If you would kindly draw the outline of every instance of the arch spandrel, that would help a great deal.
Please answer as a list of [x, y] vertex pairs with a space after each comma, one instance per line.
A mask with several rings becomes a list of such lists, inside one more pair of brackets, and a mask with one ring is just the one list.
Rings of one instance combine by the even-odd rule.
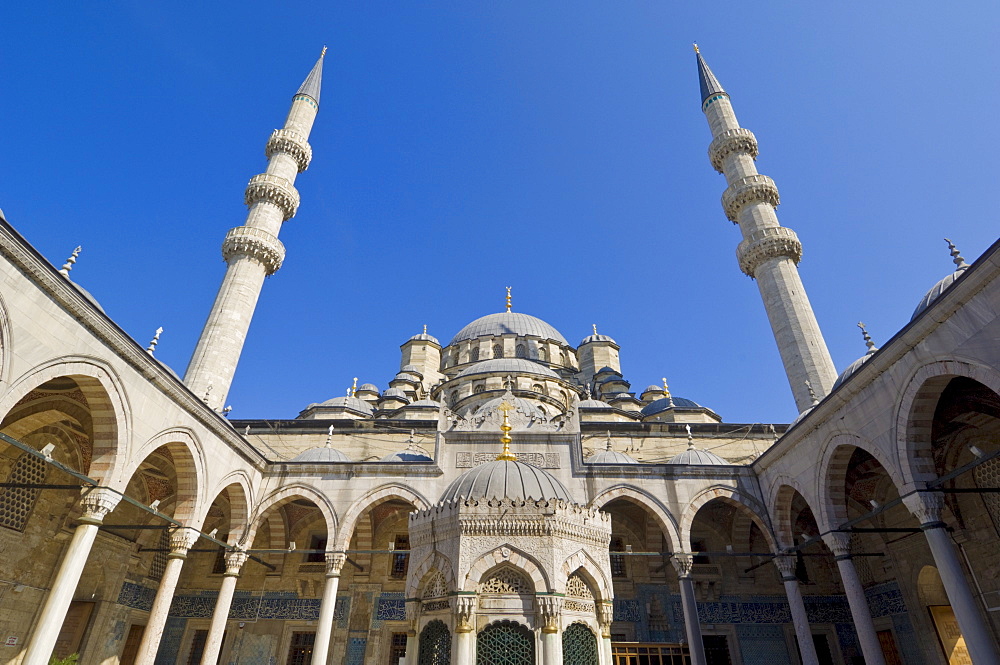
[[111, 485], [123, 491], [138, 473], [143, 463], [160, 448], [166, 448], [170, 453], [176, 477], [176, 486], [174, 490], [175, 506], [174, 519], [193, 527], [199, 527], [204, 514], [208, 509], [205, 496], [206, 487], [206, 469], [203, 446], [193, 432], [186, 428], [174, 428], [159, 433], [130, 452], [128, 461], [121, 466], [119, 476]]
[[[850, 459], [856, 449], [860, 449], [871, 455], [885, 470], [897, 491], [901, 493], [902, 486], [900, 473], [889, 454], [879, 447], [863, 439], [856, 434], [840, 433], [831, 437], [824, 446], [821, 463], [817, 468], [817, 485], [819, 489], [819, 499], [818, 506], [813, 506], [814, 514], [823, 532], [832, 529], [847, 519], [844, 487], [846, 480]], [[820, 512], [814, 511], [818, 507]]]
[[260, 500], [251, 514], [247, 531], [243, 534], [241, 542], [248, 546], [252, 544], [258, 530], [273, 509], [277, 508], [286, 503], [296, 499], [305, 499], [315, 504], [322, 514], [325, 522], [328, 538], [333, 534], [337, 533], [337, 519], [335, 510], [324, 493], [317, 489], [301, 483], [297, 483], [292, 485], [286, 486], [272, 492]]
[[426, 580], [432, 575], [436, 573], [442, 574], [449, 588], [453, 590], [456, 588], [455, 581], [455, 572], [451, 561], [439, 551], [435, 551], [418, 562], [413, 562], [407, 575], [405, 597], [410, 598], [416, 598]]
[[[714, 486], [704, 490], [694, 497], [685, 510], [680, 520], [681, 543], [690, 543], [692, 527], [699, 511], [707, 504], [717, 500], [725, 502], [745, 514], [758, 528], [766, 539], [768, 546], [772, 552], [776, 551], [776, 542], [767, 518], [767, 512], [760, 502], [732, 486]], [[687, 551], [691, 545], [687, 545], [682, 551]]]
[[430, 504], [424, 497], [411, 488], [398, 484], [390, 484], [375, 488], [353, 502], [343, 516], [339, 529], [336, 533], [335, 549], [340, 552], [348, 549], [358, 520], [366, 511], [382, 502], [395, 499], [408, 503], [414, 506], [415, 511], [425, 510]]
[[799, 479], [782, 474], [773, 478], [765, 493], [766, 503], [768, 507], [775, 538], [779, 546], [784, 548], [791, 547], [794, 540], [794, 533], [791, 527], [791, 505], [795, 495], [800, 495], [815, 517], [818, 516], [819, 498], [810, 498], [811, 493], [806, 491], [806, 487]]
[[581, 549], [566, 559], [562, 566], [562, 574], [558, 581], [557, 592], [564, 592], [569, 577], [574, 574], [581, 573], [596, 594], [596, 601], [611, 601], [613, 597], [612, 584], [602, 568], [585, 550]]
[[479, 585], [490, 572], [505, 566], [516, 568], [526, 575], [533, 585], [535, 593], [547, 593], [553, 591], [549, 578], [543, 566], [532, 556], [509, 544], [491, 550], [480, 555], [473, 563], [463, 577], [460, 591], [468, 592], [476, 592]]
[[667, 541], [670, 551], [679, 551], [679, 546], [681, 542], [680, 531], [676, 520], [669, 510], [655, 497], [642, 489], [626, 485], [617, 485], [603, 491], [591, 500], [589, 506], [601, 509], [613, 500], [622, 499], [630, 501], [648, 512], [654, 517]]

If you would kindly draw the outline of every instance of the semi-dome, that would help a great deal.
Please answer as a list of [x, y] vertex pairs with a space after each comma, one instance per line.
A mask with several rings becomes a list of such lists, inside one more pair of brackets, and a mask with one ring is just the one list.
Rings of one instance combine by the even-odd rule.
[[374, 409], [370, 404], [356, 397], [343, 396], [328, 400], [320, 404], [321, 407], [338, 407], [350, 409], [364, 413], [371, 414]]
[[677, 397], [667, 398], [665, 397], [651, 402], [642, 408], [641, 412], [643, 416], [654, 415], [668, 410], [672, 408], [703, 408], [692, 400], [681, 397]]
[[350, 462], [351, 460], [342, 452], [333, 448], [325, 446], [319, 446], [302, 452], [291, 460], [293, 462], [310, 463], [315, 462]]
[[475, 467], [464, 473], [453, 481], [442, 494], [441, 501], [446, 502], [467, 498], [479, 500], [500, 499], [529, 500], [544, 500], [557, 499], [572, 501], [568, 491], [555, 477], [543, 470], [528, 464], [516, 461], [498, 460]]
[[466, 368], [459, 373], [455, 378], [462, 378], [473, 375], [491, 373], [504, 373], [514, 375], [533, 374], [556, 379], [560, 378], [558, 374], [546, 366], [530, 360], [518, 358], [497, 358], [478, 362]]
[[564, 345], [568, 345], [567, 341], [554, 327], [538, 318], [527, 314], [507, 311], [481, 317], [466, 325], [454, 336], [449, 345], [481, 337], [491, 337], [512, 334], [523, 336], [533, 336], [543, 339], [552, 340]]
[[718, 465], [731, 466], [731, 463], [710, 451], [702, 450], [689, 446], [689, 448], [670, 459], [666, 464], [677, 465]]
[[408, 373], [417, 375], [422, 377], [423, 375], [418, 366], [411, 364], [409, 364], [402, 367], [399, 373]]

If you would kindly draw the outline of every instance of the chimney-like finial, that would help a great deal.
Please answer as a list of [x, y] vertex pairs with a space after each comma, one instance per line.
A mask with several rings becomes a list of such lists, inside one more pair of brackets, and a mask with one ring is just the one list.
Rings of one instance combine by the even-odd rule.
[[327, 436], [324, 444], [327, 449], [332, 448], [332, 437], [334, 430], [334, 425], [329, 425], [327, 432]]
[[503, 446], [501, 453], [497, 456], [496, 461], [516, 461], [516, 457], [510, 450], [510, 443], [513, 441], [509, 434], [513, 427], [509, 423], [509, 411], [514, 410], [512, 405], [505, 401], [497, 407], [503, 413], [503, 421], [500, 427], [502, 435], [500, 440]]
[[148, 353], [152, 356], [159, 341], [160, 335], [162, 334], [163, 330], [162, 326], [157, 328], [155, 332], [154, 336], [146, 349], [147, 353]]
[[612, 442], [611, 431], [607, 429], [606, 438], [606, 450], [609, 452], [613, 451]]
[[69, 272], [72, 270], [73, 266], [77, 261], [79, 255], [82, 250], [82, 246], [77, 246], [58, 272], [69, 279]]
[[945, 238], [945, 240], [948, 244], [951, 256], [956, 267], [956, 272], [964, 270], [969, 267], [959, 251], [949, 238]]
[[512, 300], [511, 291], [512, 287], [508, 286], [506, 288], [506, 311], [511, 313], [512, 304]]
[[693, 435], [689, 424], [686, 424], [685, 427], [687, 433], [688, 443], [688, 450], [695, 450]]
[[427, 324], [423, 324], [423, 334], [426, 335], [427, 333]]
[[857, 326], [861, 329], [866, 345], [868, 349], [866, 355], [872, 354], [878, 351], [878, 347], [876, 347], [863, 322], [858, 322]]
[[812, 402], [812, 406], [819, 404], [819, 399], [810, 381], [805, 381], [804, 383], [807, 389], [809, 395]]
[[349, 394], [352, 398], [356, 396], [357, 388], [358, 377], [353, 377], [353, 381], [351, 389], [350, 388]]

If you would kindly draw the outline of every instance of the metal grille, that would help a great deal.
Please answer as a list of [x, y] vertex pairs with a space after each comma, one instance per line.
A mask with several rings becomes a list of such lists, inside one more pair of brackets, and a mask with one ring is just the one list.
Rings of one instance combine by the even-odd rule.
[[579, 574], [575, 573], [568, 578], [567, 584], [566, 595], [571, 596], [593, 600], [594, 597], [592, 592], [589, 587]]
[[418, 665], [449, 665], [451, 661], [451, 635], [446, 625], [441, 620], [435, 620], [428, 623], [421, 632], [419, 640]]
[[[8, 488], [0, 491], [0, 525], [18, 531], [23, 531], [39, 494], [39, 488]], [[25, 452], [15, 463], [10, 472], [7, 483], [40, 484], [44, 482], [46, 470], [44, 461], [36, 456]]]
[[[993, 457], [975, 468], [973, 474], [976, 485], [980, 488], [991, 488], [1000, 487], [1000, 458]], [[1000, 493], [986, 492], [980, 495], [992, 519], [995, 528], [1000, 534]]]
[[170, 538], [167, 531], [163, 530], [160, 535], [158, 546], [158, 551], [154, 552], [151, 562], [148, 574], [149, 578], [157, 581], [161, 580], [163, 575], [168, 558], [167, 556], [170, 543]]
[[522, 575], [512, 568], [503, 568], [490, 576], [487, 580], [480, 584], [479, 593], [513, 594], [523, 594], [532, 592], [532, 587]]
[[599, 661], [596, 637], [590, 629], [579, 623], [573, 623], [565, 630], [562, 637], [563, 661], [564, 665], [598, 665]]
[[534, 638], [527, 628], [517, 623], [509, 621], [502, 621], [490, 625], [478, 634], [477, 645], [476, 665], [535, 665], [535, 659]]
[[421, 597], [425, 599], [442, 597], [447, 595], [448, 591], [447, 583], [442, 573], [437, 572], [426, 583]]
[[389, 661], [389, 665], [398, 665], [402, 662], [406, 655], [407, 637], [407, 633], [392, 633], [391, 638], [391, 644]]

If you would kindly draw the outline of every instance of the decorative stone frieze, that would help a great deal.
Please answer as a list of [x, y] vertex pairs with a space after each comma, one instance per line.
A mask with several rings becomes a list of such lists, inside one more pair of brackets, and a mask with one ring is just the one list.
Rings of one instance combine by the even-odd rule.
[[283, 221], [287, 221], [295, 215], [300, 202], [300, 195], [291, 182], [284, 178], [271, 174], [263, 173], [254, 176], [250, 181], [245, 192], [245, 204], [250, 206], [261, 201], [271, 203], [283, 211]]
[[285, 256], [285, 249], [282, 243], [273, 235], [261, 229], [251, 227], [241, 226], [230, 229], [222, 245], [223, 258], [228, 262], [231, 258], [245, 256], [259, 261], [265, 268], [269, 276], [273, 274], [280, 268]]
[[770, 177], [763, 175], [750, 175], [734, 182], [725, 190], [722, 196], [722, 205], [727, 218], [734, 223], [738, 223], [738, 215], [742, 208], [751, 203], [766, 203], [776, 208], [780, 202], [778, 190], [774, 182]]
[[784, 257], [791, 259], [796, 264], [801, 260], [802, 252], [802, 245], [794, 231], [785, 227], [769, 227], [754, 232], [737, 246], [737, 257], [741, 271], [753, 278], [758, 267], [764, 262], [770, 259]]
[[[517, 456], [519, 461], [525, 462], [539, 468], [552, 469], [560, 467], [559, 453], [555, 452], [548, 453], [534, 452], [518, 452]], [[496, 460], [496, 452], [470, 452], [465, 451], [456, 453], [456, 468], [471, 468]]]
[[80, 522], [100, 524], [105, 517], [117, 506], [121, 499], [121, 495], [106, 488], [94, 488], [81, 497], [80, 502], [83, 509], [83, 514], [80, 519]]
[[296, 162], [300, 173], [305, 171], [311, 162], [312, 150], [306, 139], [296, 132], [286, 129], [276, 129], [270, 136], [265, 148], [266, 157], [270, 159], [276, 154], [283, 153], [293, 158]]
[[758, 144], [754, 135], [750, 130], [743, 128], [739, 128], [726, 131], [716, 136], [709, 147], [708, 153], [712, 166], [720, 173], [724, 173], [723, 166], [724, 159], [731, 154], [738, 152], [743, 152], [755, 159], [758, 154]]

